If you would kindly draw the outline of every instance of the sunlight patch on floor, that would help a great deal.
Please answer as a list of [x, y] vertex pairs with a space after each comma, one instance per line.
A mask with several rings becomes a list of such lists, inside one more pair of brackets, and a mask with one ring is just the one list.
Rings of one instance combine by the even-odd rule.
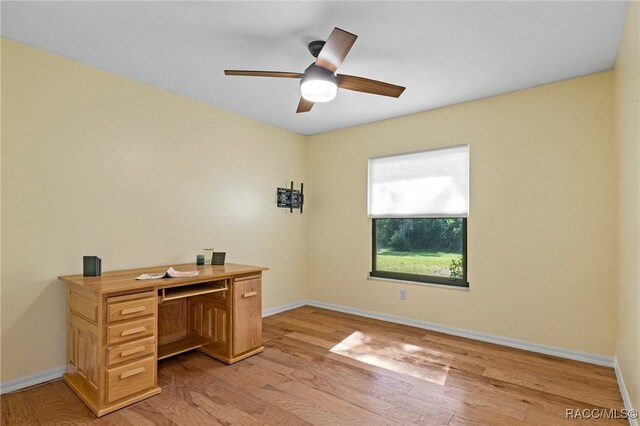
[[331, 352], [354, 359], [367, 364], [372, 365], [441, 385], [445, 383], [449, 370], [449, 365], [443, 365], [439, 362], [432, 362], [433, 356], [421, 347], [402, 342], [384, 341], [357, 331], [330, 349]]

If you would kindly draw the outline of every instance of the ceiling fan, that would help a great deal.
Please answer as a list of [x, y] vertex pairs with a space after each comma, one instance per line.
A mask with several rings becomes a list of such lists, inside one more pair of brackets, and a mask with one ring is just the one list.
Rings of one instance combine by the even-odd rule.
[[357, 38], [357, 36], [336, 27], [326, 41], [312, 41], [308, 46], [310, 53], [317, 58], [303, 73], [270, 71], [230, 70], [225, 70], [225, 75], [232, 76], [274, 77], [281, 78], [300, 78], [301, 96], [296, 113], [309, 112], [315, 103], [329, 102], [336, 97], [337, 88], [397, 98], [404, 92], [405, 87], [366, 78], [341, 74], [335, 74], [336, 69], [341, 65]]

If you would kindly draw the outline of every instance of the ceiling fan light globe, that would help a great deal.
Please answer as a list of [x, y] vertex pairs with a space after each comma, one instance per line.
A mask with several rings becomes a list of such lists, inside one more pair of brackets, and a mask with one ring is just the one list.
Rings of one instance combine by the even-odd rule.
[[324, 80], [307, 80], [300, 83], [302, 97], [311, 102], [320, 103], [328, 102], [334, 99], [337, 93], [337, 86], [335, 82]]
[[301, 93], [302, 97], [308, 101], [316, 103], [322, 103], [331, 101], [335, 98], [337, 91], [337, 82], [334, 73], [322, 67], [311, 64], [305, 71], [300, 83]]

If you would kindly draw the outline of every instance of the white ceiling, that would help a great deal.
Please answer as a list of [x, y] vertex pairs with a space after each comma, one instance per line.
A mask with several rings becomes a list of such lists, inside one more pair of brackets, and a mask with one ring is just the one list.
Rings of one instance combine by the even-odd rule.
[[[3, 2], [1, 6], [3, 36], [306, 135], [342, 128], [454, 104], [610, 69], [614, 66], [627, 6], [627, 2], [523, 2], [368, 2], [238, 2]], [[326, 39], [335, 26], [359, 35], [358, 39], [338, 72], [366, 77], [406, 86], [404, 94], [398, 99], [340, 90], [336, 99], [328, 104], [316, 104], [310, 113], [295, 114], [299, 96], [298, 79], [224, 77], [223, 69], [246, 69], [302, 72], [314, 59], [308, 52], [306, 44], [314, 39]]]

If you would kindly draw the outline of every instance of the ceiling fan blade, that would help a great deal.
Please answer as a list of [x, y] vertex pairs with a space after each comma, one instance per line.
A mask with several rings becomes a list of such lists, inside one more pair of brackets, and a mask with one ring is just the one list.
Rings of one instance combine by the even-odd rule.
[[311, 110], [314, 104], [313, 102], [309, 101], [302, 97], [301, 96], [296, 112], [297, 113], [307, 112]]
[[315, 65], [319, 66], [334, 72], [341, 65], [357, 38], [357, 36], [336, 27], [332, 32], [324, 45], [317, 58]]
[[338, 87], [349, 90], [398, 98], [406, 88], [404, 87], [366, 78], [348, 75], [338, 74], [336, 76]]
[[265, 77], [292, 78], [300, 78], [304, 75], [301, 73], [288, 72], [268, 71], [261, 71], [239, 70], [225, 70], [224, 73], [228, 76], [242, 76]]

